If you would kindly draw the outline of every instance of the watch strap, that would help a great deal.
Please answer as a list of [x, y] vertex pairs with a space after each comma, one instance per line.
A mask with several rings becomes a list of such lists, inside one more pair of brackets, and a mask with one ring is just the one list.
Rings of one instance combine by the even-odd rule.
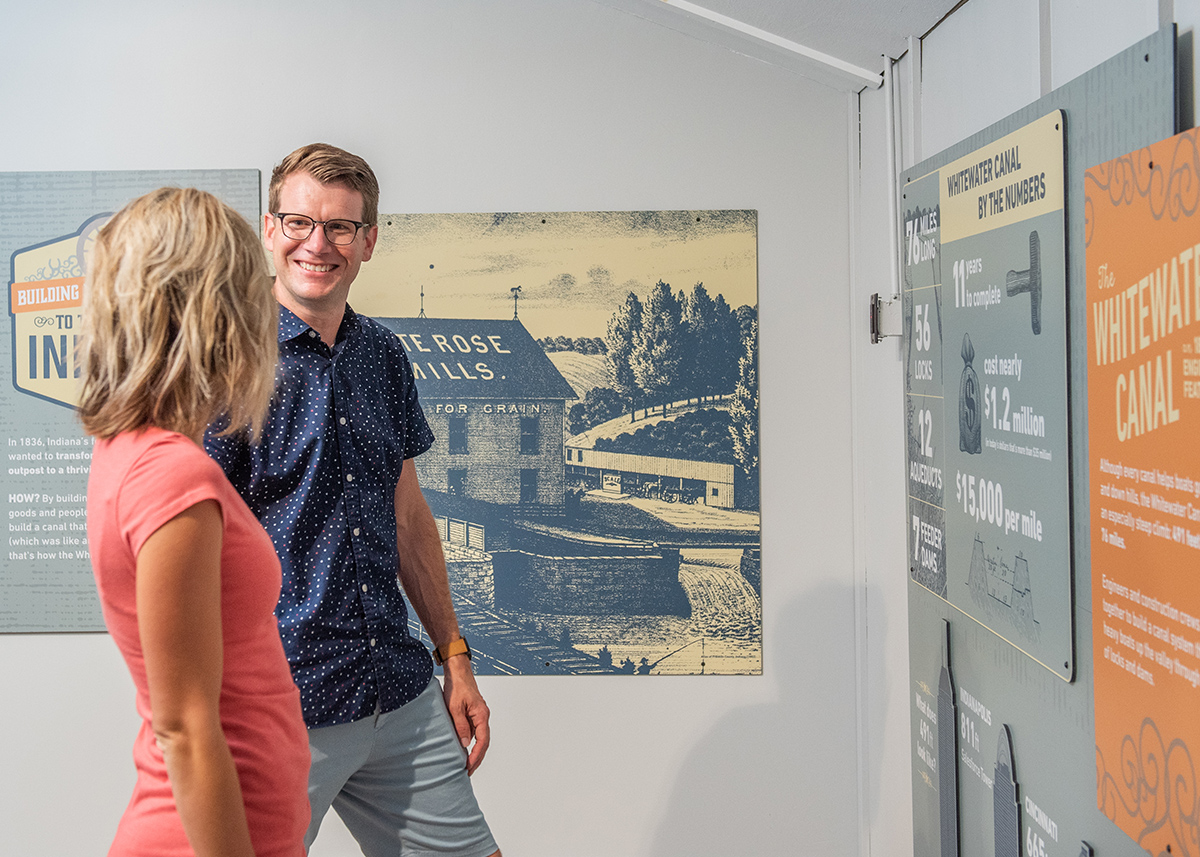
[[460, 637], [441, 646], [435, 648], [432, 653], [433, 658], [436, 664], [440, 666], [444, 665], [445, 661], [452, 657], [459, 655], [466, 655], [470, 660], [472, 653], [469, 645], [464, 637]]

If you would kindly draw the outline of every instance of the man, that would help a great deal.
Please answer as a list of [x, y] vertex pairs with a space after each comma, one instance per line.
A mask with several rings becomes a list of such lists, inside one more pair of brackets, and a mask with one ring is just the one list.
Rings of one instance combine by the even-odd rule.
[[[411, 368], [395, 334], [349, 308], [346, 297], [362, 263], [370, 259], [377, 239], [378, 185], [372, 170], [361, 158], [330, 145], [312, 144], [290, 154], [272, 172], [263, 240], [276, 268], [274, 293], [279, 305], [279, 391], [259, 446], [209, 433], [205, 444], [270, 534], [283, 567], [282, 593], [276, 611], [282, 639], [301, 697], [312, 753], [309, 795], [313, 814], [305, 845], [314, 841], [324, 814], [332, 804], [367, 855], [441, 854], [477, 857], [500, 854], [476, 802], [468, 778], [481, 763], [489, 743], [489, 711], [477, 687], [452, 605], [439, 533], [418, 485], [413, 459], [434, 442], [419, 405]], [[436, 647], [434, 655], [445, 670], [440, 694], [428, 650], [407, 631], [407, 609], [396, 577]]]

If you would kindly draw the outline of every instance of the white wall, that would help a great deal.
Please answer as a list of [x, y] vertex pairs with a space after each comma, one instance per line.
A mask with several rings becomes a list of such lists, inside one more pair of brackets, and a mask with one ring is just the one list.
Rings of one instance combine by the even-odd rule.
[[[1047, 90], [1057, 88], [1158, 30], [1161, 13], [1169, 23], [1172, 9], [1181, 32], [1192, 28], [1200, 16], [1200, 2], [1193, 0], [1039, 0], [970, 0], [922, 40], [921, 108], [922, 158], [928, 157], [1016, 111], [1044, 94], [1041, 70], [1042, 50], [1049, 50], [1050, 77]], [[1049, 32], [1044, 34], [1040, 21], [1043, 12], [1048, 12]]]
[[[859, 94], [861, 128], [857, 187], [852, 188], [853, 268], [849, 291], [854, 398], [851, 428], [854, 439], [855, 483], [855, 558], [865, 635], [861, 677], [865, 710], [861, 738], [866, 765], [863, 797], [868, 819], [869, 853], [876, 856], [913, 854], [910, 756], [907, 569], [904, 502], [906, 489], [904, 430], [903, 365], [899, 337], [892, 337], [871, 345], [867, 309], [872, 293], [890, 301], [893, 289], [888, 202], [893, 195], [888, 180], [887, 89], [873, 89]], [[898, 299], [894, 322], [887, 331], [898, 332]]]
[[921, 104], [922, 158], [931, 156], [1040, 97], [1039, 0], [970, 0], [922, 40]]
[[[888, 579], [890, 550], [904, 547], [892, 521], [902, 495], [899, 421], [878, 416], [898, 407], [899, 380], [868, 380], [871, 400], [852, 413], [851, 384], [874, 374], [887, 352], [862, 345], [864, 296], [882, 266], [876, 260], [856, 267], [856, 293], [850, 295], [850, 228], [878, 233], [879, 203], [860, 213], [851, 193], [851, 141], [857, 108], [853, 98], [767, 64], [589, 0], [282, 2], [134, 2], [9, 4], [0, 36], [6, 71], [0, 82], [0, 165], [6, 170], [257, 167], [265, 172], [287, 151], [318, 138], [366, 155], [383, 183], [381, 211], [441, 211], [755, 208], [759, 211], [765, 669], [762, 677], [485, 679], [481, 683], [494, 712], [494, 745], [475, 785], [500, 842], [510, 855], [854, 854], [866, 849], [862, 821], [875, 825], [873, 854], [906, 853], [908, 798], [893, 787], [907, 780], [906, 670], [893, 676], [882, 655], [904, 650], [904, 602]], [[110, 640], [104, 635], [0, 635], [0, 852], [32, 856], [94, 855], [104, 850], [133, 783], [129, 750], [136, 726], [130, 682]], [[318, 840], [315, 856], [357, 853], [333, 827]], [[871, 496], [855, 524], [855, 485]], [[875, 512], [889, 534], [874, 542]]]
[[1159, 27], [1159, 0], [1128, 0], [1098, 4], [1089, 0], [1052, 0], [1050, 28], [1052, 84], [1055, 88], [1075, 78], [1140, 40], [1154, 33]]

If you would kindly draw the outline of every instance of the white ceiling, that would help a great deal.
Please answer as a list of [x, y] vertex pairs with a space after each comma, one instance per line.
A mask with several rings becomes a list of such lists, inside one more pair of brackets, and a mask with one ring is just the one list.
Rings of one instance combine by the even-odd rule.
[[883, 69], [882, 56], [898, 57], [906, 50], [908, 36], [922, 37], [956, 4], [957, 0], [697, 0], [696, 5], [769, 32], [858, 66], [877, 72]]
[[866, 82], [858, 70], [877, 75], [884, 70], [885, 56], [895, 58], [907, 51], [909, 36], [922, 37], [958, 4], [960, 0], [597, 0], [655, 22], [763, 60], [790, 66], [801, 73], [844, 88], [860, 89]]

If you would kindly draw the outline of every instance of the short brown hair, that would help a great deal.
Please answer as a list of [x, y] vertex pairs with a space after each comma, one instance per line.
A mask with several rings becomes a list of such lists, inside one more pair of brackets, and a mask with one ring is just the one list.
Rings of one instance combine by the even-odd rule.
[[268, 197], [269, 213], [278, 213], [281, 188], [285, 178], [296, 172], [306, 172], [323, 184], [341, 184], [359, 192], [363, 201], [362, 221], [370, 225], [376, 225], [378, 218], [379, 187], [375, 174], [364, 159], [337, 147], [323, 143], [313, 143], [300, 148], [285, 157], [273, 170], [269, 186]]
[[160, 188], [129, 203], [99, 231], [88, 268], [84, 294], [80, 360], [83, 374], [79, 412], [85, 431], [102, 439], [150, 425], [194, 436], [219, 414], [228, 414], [229, 432], [248, 429], [253, 438], [260, 434], [274, 390], [278, 314], [262, 248], [252, 227], [236, 212], [209, 194], [196, 189]]

